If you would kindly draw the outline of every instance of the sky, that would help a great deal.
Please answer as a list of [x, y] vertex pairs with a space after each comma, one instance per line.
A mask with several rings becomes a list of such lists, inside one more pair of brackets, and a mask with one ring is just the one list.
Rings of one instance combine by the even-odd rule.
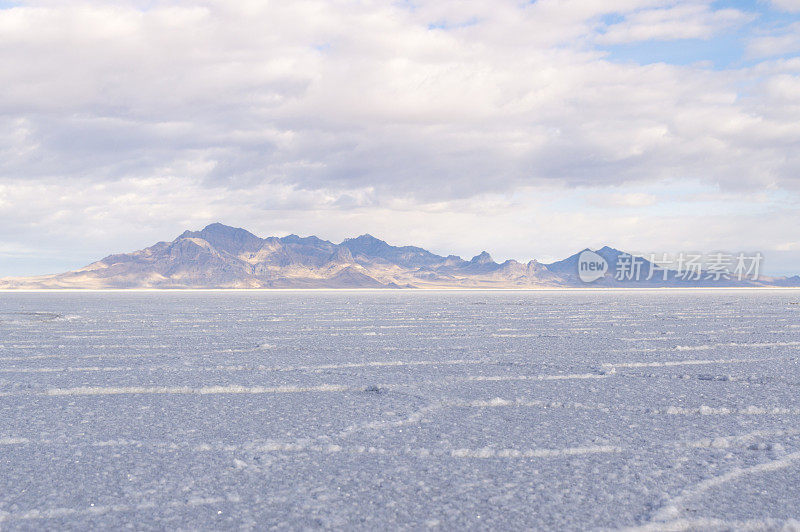
[[486, 249], [497, 259], [556, 261], [584, 248], [608, 245], [635, 253], [762, 251], [766, 274], [800, 274], [800, 0], [678, 1], [648, 0], [450, 0], [136, 1], [0, 1], [0, 276], [54, 273], [80, 267], [112, 253], [133, 251], [216, 221], [245, 228], [260, 236], [313, 235], [336, 242], [368, 232], [395, 245], [411, 244], [468, 258]]

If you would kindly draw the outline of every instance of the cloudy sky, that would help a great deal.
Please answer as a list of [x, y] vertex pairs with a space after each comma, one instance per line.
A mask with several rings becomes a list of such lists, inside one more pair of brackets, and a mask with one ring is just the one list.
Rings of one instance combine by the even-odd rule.
[[396, 244], [417, 244], [438, 252], [471, 256], [486, 248], [497, 259], [559, 259], [581, 248], [606, 245], [638, 252], [763, 251], [767, 273], [800, 273], [800, 0], [745, 1], [583, 0], [209, 1], [0, 1], [0, 276], [50, 273], [82, 266], [112, 252], [131, 251], [216, 221], [247, 228], [259, 235], [313, 234], [334, 241], [367, 232]]

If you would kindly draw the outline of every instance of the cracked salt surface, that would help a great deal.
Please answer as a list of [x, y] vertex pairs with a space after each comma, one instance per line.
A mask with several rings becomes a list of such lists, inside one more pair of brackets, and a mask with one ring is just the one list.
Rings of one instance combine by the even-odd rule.
[[800, 304], [800, 291], [731, 291], [539, 292], [374, 292], [3, 293], [0, 306], [0, 529], [113, 529], [128, 525], [138, 529], [333, 528], [632, 530], [800, 530]]

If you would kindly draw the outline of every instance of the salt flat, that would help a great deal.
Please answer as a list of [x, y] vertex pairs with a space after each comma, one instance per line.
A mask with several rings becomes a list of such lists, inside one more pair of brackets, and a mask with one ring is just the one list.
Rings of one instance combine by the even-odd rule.
[[592, 292], [425, 292], [419, 291], [0, 293], [0, 528], [5, 529], [74, 529], [131, 527], [141, 529], [313, 528], [570, 529], [800, 529], [800, 291], [654, 291]]

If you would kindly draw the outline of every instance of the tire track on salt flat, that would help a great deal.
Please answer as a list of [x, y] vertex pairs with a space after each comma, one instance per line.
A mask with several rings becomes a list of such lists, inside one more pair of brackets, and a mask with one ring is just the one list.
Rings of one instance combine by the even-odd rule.
[[745, 468], [735, 468], [721, 475], [709, 478], [689, 487], [683, 489], [678, 495], [667, 500], [652, 516], [648, 524], [662, 524], [679, 519], [683, 511], [681, 507], [691, 500], [714, 488], [747, 475], [776, 471], [790, 467], [800, 462], [800, 451], [796, 451], [776, 460], [761, 463]]
[[100, 505], [81, 508], [58, 507], [45, 509], [35, 509], [19, 512], [8, 512], [0, 511], [0, 523], [14, 521], [60, 519], [65, 517], [82, 516], [99, 516], [107, 514], [164, 508], [189, 508], [227, 503], [238, 503], [241, 499], [236, 495], [228, 495], [224, 497], [192, 497], [185, 501], [179, 500], [173, 500], [164, 502], [156, 501], [149, 501], [132, 504]]
[[727, 520], [715, 518], [689, 518], [685, 519], [677, 519], [670, 521], [654, 523], [619, 529], [628, 532], [678, 532], [702, 530], [726, 532], [731, 530], [744, 531], [754, 531], [777, 530], [789, 532], [800, 528], [800, 521], [791, 518], [785, 519], [768, 518], [744, 520]]

